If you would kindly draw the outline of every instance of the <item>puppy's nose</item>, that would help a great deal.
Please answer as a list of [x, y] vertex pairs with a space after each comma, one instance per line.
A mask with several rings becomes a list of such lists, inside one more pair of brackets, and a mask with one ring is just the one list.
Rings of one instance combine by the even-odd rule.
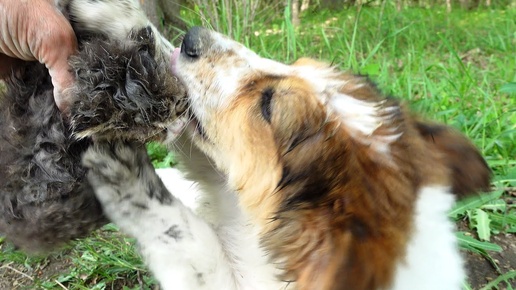
[[181, 47], [181, 53], [186, 55], [192, 58], [196, 58], [201, 56], [205, 52], [207, 48], [210, 44], [210, 37], [209, 32], [207, 29], [200, 27], [192, 27], [186, 34], [183, 40]]

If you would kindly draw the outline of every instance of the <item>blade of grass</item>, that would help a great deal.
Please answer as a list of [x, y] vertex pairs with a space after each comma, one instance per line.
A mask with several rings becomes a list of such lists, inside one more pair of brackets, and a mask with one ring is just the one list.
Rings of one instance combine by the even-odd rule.
[[502, 196], [503, 192], [502, 190], [497, 190], [490, 193], [476, 196], [468, 198], [464, 200], [459, 201], [448, 214], [451, 218], [456, 220], [461, 217], [465, 215], [467, 210], [478, 208], [483, 205], [493, 200], [498, 199]]
[[495, 288], [499, 288], [497, 286], [502, 282], [506, 282], [508, 287], [511, 287], [511, 285], [508, 281], [511, 279], [516, 279], [516, 270], [512, 270], [502, 275], [501, 275], [480, 289], [481, 290], [491, 290]]

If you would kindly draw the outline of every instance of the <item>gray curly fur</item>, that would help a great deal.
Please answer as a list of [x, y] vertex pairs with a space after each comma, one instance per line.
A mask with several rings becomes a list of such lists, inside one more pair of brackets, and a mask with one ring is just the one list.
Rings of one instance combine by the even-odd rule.
[[70, 63], [76, 74], [77, 81], [74, 89], [79, 101], [72, 107], [72, 126], [75, 134], [79, 137], [91, 136], [146, 141], [152, 139], [161, 139], [165, 134], [164, 125], [173, 120], [186, 109], [185, 90], [176, 77], [170, 73], [169, 60], [160, 54], [160, 50], [156, 49], [154, 36], [151, 29], [148, 27], [131, 33], [130, 40], [122, 43], [105, 40], [86, 41], [84, 46], [79, 55], [71, 58]]
[[7, 90], [0, 98], [0, 235], [4, 235], [17, 246], [27, 251], [37, 252], [51, 250], [73, 239], [84, 236], [107, 222], [100, 205], [85, 178], [85, 171], [81, 164], [81, 156], [91, 144], [91, 137], [98, 139], [118, 138], [145, 141], [164, 135], [163, 123], [172, 120], [184, 110], [183, 98], [186, 92], [167, 67], [168, 61], [160, 59], [159, 53], [154, 46], [152, 31], [147, 28], [133, 33], [127, 42], [112, 41], [99, 36], [81, 40], [80, 53], [71, 59], [71, 65], [77, 79], [74, 90], [78, 101], [71, 107], [72, 115], [70, 123], [63, 119], [54, 102], [53, 89], [48, 72], [42, 64], [29, 62], [6, 82]]
[[7, 91], [1, 100], [0, 125], [1, 134], [0, 146], [0, 232], [22, 249], [33, 251], [48, 250], [76, 237], [83, 236], [106, 222], [99, 204], [95, 198], [93, 192], [85, 181], [85, 171], [80, 165], [80, 157], [90, 144], [89, 138], [76, 142], [71, 136], [71, 130], [63, 121], [53, 99], [53, 89], [47, 72], [42, 65], [33, 63], [26, 66], [19, 78], [11, 78], [7, 84]]

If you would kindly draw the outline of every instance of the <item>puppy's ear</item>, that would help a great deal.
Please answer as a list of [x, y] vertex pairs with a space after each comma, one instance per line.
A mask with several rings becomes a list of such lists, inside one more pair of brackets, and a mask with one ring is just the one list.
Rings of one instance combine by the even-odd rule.
[[490, 185], [491, 171], [486, 162], [477, 149], [465, 136], [450, 127], [442, 125], [417, 121], [416, 126], [420, 134], [427, 142], [431, 148], [436, 150], [441, 154], [443, 163], [448, 167], [452, 175], [452, 191], [461, 198], [479, 191], [489, 191]]

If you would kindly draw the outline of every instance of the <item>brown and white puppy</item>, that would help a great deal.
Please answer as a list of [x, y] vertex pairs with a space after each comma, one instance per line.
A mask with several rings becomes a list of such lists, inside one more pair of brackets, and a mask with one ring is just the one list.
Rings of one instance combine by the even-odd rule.
[[451, 223], [446, 216], [455, 199], [453, 193], [462, 195], [478, 190], [488, 190], [490, 172], [484, 160], [475, 148], [465, 137], [445, 126], [425, 123], [417, 119], [397, 100], [386, 97], [366, 78], [341, 72], [324, 63], [304, 58], [290, 66], [260, 57], [240, 44], [214, 32], [200, 28], [192, 28], [184, 38], [180, 54], [176, 52], [175, 71], [186, 85], [196, 128], [192, 133], [193, 142], [211, 158], [227, 179], [228, 186], [237, 193], [239, 204], [259, 229], [261, 242], [282, 274], [283, 279], [296, 282], [299, 289], [460, 289], [464, 274]]
[[383, 96], [366, 78], [341, 72], [323, 63], [305, 58], [290, 66], [262, 58], [243, 46], [219, 34], [200, 28], [193, 28], [186, 34], [180, 51], [176, 50], [172, 59], [173, 69], [186, 86], [192, 119], [184, 134], [178, 137], [172, 130], [164, 142], [172, 144], [181, 160], [182, 173], [174, 170], [155, 172], [143, 148], [124, 142], [98, 143], [89, 148], [82, 161], [89, 170], [88, 179], [107, 216], [125, 232], [135, 237], [145, 260], [164, 289], [323, 289], [460, 290], [465, 276], [452, 222], [446, 216], [456, 196], [489, 187], [489, 169], [475, 147], [463, 136], [447, 127], [418, 121], [397, 100]]

